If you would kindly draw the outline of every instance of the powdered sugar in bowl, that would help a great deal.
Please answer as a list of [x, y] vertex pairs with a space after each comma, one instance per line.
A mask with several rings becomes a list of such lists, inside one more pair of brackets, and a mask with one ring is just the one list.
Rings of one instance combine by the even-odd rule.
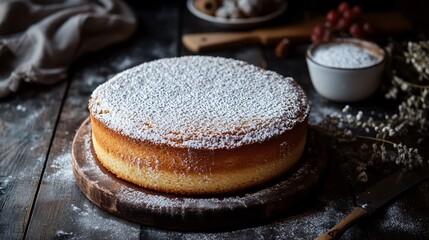
[[306, 59], [312, 83], [317, 92], [326, 98], [334, 101], [349, 102], [362, 100], [372, 95], [379, 87], [381, 80], [381, 75], [383, 71], [385, 63], [385, 54], [384, 50], [374, 43], [362, 40], [349, 38], [347, 39], [337, 39], [327, 42], [312, 45], [307, 49]]

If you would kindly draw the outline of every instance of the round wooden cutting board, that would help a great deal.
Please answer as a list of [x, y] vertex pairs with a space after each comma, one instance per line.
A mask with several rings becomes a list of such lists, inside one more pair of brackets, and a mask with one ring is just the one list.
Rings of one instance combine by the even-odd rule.
[[78, 186], [85, 195], [94, 203], [103, 209], [115, 215], [128, 220], [155, 227], [179, 230], [210, 230], [229, 229], [259, 224], [283, 216], [300, 202], [310, 195], [317, 186], [321, 179], [323, 171], [327, 163], [327, 159], [324, 147], [316, 133], [310, 129], [307, 140], [306, 150], [298, 166], [279, 179], [254, 189], [229, 195], [187, 196], [168, 194], [149, 190], [127, 182], [118, 178], [99, 163], [93, 152], [91, 140], [91, 125], [88, 118], [80, 127], [74, 139], [72, 149], [73, 172]]

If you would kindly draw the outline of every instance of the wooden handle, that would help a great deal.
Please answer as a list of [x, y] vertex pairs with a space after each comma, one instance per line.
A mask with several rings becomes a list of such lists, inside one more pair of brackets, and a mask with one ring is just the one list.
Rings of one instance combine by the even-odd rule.
[[245, 45], [258, 44], [260, 39], [251, 32], [237, 32], [233, 33], [223, 32], [216, 33], [211, 33], [191, 34], [187, 34], [182, 37], [182, 41], [185, 46], [189, 50], [193, 52], [208, 51], [216, 49], [233, 47], [236, 46]]
[[313, 27], [316, 23], [322, 21], [319, 19], [281, 27], [264, 28], [249, 32], [224, 32], [208, 33], [186, 34], [182, 37], [182, 42], [187, 49], [195, 53], [205, 51], [224, 49], [237, 46], [252, 45], [256, 44], [269, 45], [274, 44], [286, 37], [294, 39], [308, 39], [311, 33]]
[[292, 40], [301, 40], [305, 39], [309, 41], [312, 31], [315, 25], [319, 23], [323, 22], [323, 18], [314, 18], [316, 19], [308, 20], [303, 22], [290, 24], [285, 26], [276, 27], [259, 29], [255, 30], [254, 33], [260, 40], [263, 45], [271, 45], [276, 44], [282, 39], [286, 37]]
[[330, 240], [339, 239], [344, 232], [352, 226], [359, 220], [364, 217], [368, 215], [368, 211], [364, 209], [359, 207], [356, 207], [352, 212], [338, 223], [327, 232], [324, 233], [315, 239], [316, 240]]

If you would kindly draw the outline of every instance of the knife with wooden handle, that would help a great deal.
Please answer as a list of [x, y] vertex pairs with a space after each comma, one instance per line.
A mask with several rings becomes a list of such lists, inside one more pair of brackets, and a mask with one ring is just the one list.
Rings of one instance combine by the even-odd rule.
[[[238, 32], [195, 33], [191, 34], [185, 34], [182, 38], [182, 42], [187, 49], [195, 53], [204, 51], [219, 50], [236, 46], [251, 45], [255, 45], [259, 44], [264, 45], [269, 45], [277, 43], [283, 38], [288, 38], [294, 40], [298, 40], [309, 39], [314, 26], [323, 22], [323, 18], [317, 18], [309, 21], [305, 21], [300, 23], [296, 23], [278, 27], [265, 28], [257, 29], [252, 31]], [[365, 20], [372, 23], [380, 32], [391, 34], [399, 33], [409, 31], [412, 29], [412, 24], [401, 14], [397, 12], [384, 12], [382, 13], [364, 15]]]
[[356, 198], [357, 205], [351, 213], [329, 230], [320, 236], [315, 239], [317, 240], [330, 240], [337, 239], [348, 229], [361, 219], [371, 214], [385, 204], [400, 194], [404, 192], [413, 186], [422, 181], [429, 178], [429, 167], [423, 167], [425, 168], [412, 170], [406, 172], [400, 171], [382, 180], [359, 195]]

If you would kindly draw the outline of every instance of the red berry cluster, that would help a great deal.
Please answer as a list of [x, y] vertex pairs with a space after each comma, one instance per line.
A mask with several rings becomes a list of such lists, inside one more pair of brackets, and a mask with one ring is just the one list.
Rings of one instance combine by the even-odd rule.
[[339, 3], [338, 9], [333, 9], [327, 12], [325, 23], [323, 24], [316, 25], [313, 30], [311, 37], [312, 42], [316, 43], [320, 42], [327, 41], [335, 37], [342, 36], [351, 36], [357, 38], [366, 38], [370, 37], [375, 34], [375, 29], [369, 22], [365, 22], [362, 18], [362, 14], [363, 12], [362, 7], [357, 5], [352, 7], [346, 2]]

